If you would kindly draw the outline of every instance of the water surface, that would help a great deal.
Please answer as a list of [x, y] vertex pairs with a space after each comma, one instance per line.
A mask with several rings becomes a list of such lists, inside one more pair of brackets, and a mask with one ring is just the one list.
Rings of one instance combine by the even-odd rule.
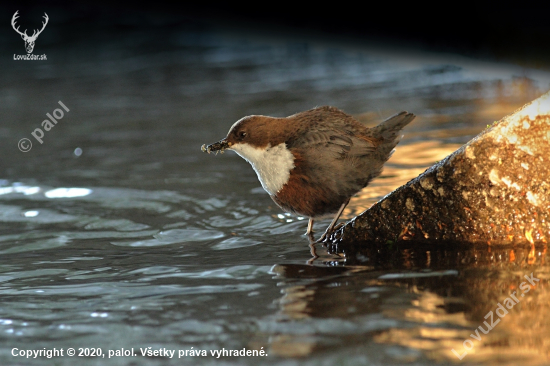
[[[417, 115], [381, 176], [353, 199], [343, 215], [348, 220], [459, 147], [492, 123], [544, 92], [550, 85], [550, 73], [458, 57], [300, 39], [255, 37], [248, 34], [201, 30], [176, 32], [159, 42], [155, 34], [128, 33], [125, 37], [92, 39], [86, 46], [50, 44], [47, 62], [2, 62], [0, 96], [1, 136], [0, 189], [0, 359], [2, 364], [114, 365], [223, 364], [332, 365], [457, 363], [453, 349], [463, 355], [465, 340], [470, 339], [473, 347], [461, 361], [467, 364], [548, 364], [550, 325], [547, 318], [549, 268], [547, 247], [470, 247], [442, 242], [438, 247], [397, 246], [380, 250], [365, 244], [365, 251], [348, 257], [333, 256], [321, 247], [313, 264], [304, 234], [308, 220], [283, 213], [264, 192], [250, 166], [233, 152], [216, 156], [200, 153], [200, 145], [221, 139], [236, 119], [252, 114], [284, 116], [329, 103], [372, 125], [403, 109]], [[104, 351], [135, 348], [135, 357], [28, 359], [12, 357], [12, 349], [70, 348], [100, 348]], [[540, 280], [481, 341], [469, 337], [495, 309], [531, 274]], [[142, 357], [138, 348], [177, 350], [266, 350], [262, 359], [247, 357]], [[38, 144], [31, 134], [61, 101], [70, 109]], [[26, 154], [16, 148], [20, 138], [29, 138], [34, 146]], [[331, 220], [317, 222], [319, 231]]]

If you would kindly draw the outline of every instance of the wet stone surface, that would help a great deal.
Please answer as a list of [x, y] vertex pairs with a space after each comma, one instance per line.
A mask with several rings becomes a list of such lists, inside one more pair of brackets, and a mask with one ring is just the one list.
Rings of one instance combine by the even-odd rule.
[[546, 242], [550, 237], [550, 202], [548, 198], [550, 190], [550, 146], [548, 138], [550, 131], [550, 92], [491, 126], [471, 141], [405, 185], [396, 190], [334, 234], [332, 248], [336, 252], [345, 250], [347, 243], [356, 242], [387, 244], [404, 240], [438, 243], [442, 245], [447, 241], [504, 245], [518, 243]]

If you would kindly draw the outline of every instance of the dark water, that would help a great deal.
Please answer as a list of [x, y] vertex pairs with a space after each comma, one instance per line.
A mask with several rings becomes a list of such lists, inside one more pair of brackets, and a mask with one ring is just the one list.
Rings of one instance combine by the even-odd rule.
[[[549, 255], [545, 247], [465, 247], [442, 242], [438, 247], [399, 246], [377, 250], [365, 243], [365, 252], [338, 258], [320, 248], [312, 266], [304, 233], [308, 221], [282, 213], [262, 189], [251, 167], [234, 153], [215, 156], [200, 153], [200, 145], [221, 139], [234, 121], [247, 114], [283, 116], [320, 105], [332, 104], [371, 124], [404, 109], [419, 115], [405, 131], [405, 136], [381, 177], [354, 199], [343, 216], [351, 218], [479, 133], [484, 128], [549, 89], [550, 73], [444, 55], [306, 40], [262, 37], [243, 33], [180, 31], [158, 44], [158, 35], [139, 33], [66, 45], [51, 43], [34, 52], [48, 54], [48, 61], [12, 61], [11, 48], [1, 57], [0, 140], [0, 364], [113, 365], [275, 364], [280, 365], [449, 364], [459, 362], [452, 349], [463, 355], [467, 346], [471, 348], [461, 361], [470, 364], [549, 364]], [[480, 340], [469, 337], [486, 319], [514, 291], [525, 296], [486, 334], [479, 332]], [[59, 107], [59, 100], [69, 109], [50, 131], [45, 131], [42, 145], [30, 134]], [[27, 359], [11, 355], [18, 350], [64, 349], [64, 357]], [[212, 357], [210, 350], [265, 350], [264, 357]], [[65, 352], [70, 348], [100, 348], [105, 357], [68, 357]], [[175, 350], [174, 358], [141, 356], [140, 348]], [[107, 359], [109, 350], [133, 349], [136, 355]], [[20, 152], [17, 141], [27, 137], [33, 144], [30, 152]], [[205, 351], [209, 356], [177, 356], [184, 350]], [[519, 288], [530, 274], [541, 281]]]

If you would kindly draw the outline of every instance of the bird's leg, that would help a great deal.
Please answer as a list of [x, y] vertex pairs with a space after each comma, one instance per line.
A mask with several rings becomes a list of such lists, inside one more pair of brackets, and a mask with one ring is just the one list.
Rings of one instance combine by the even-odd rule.
[[349, 202], [350, 200], [349, 198], [340, 208], [329, 226], [322, 236], [315, 243], [319, 243], [326, 239], [327, 235], [328, 235], [334, 231], [334, 228], [337, 222], [343, 211]]
[[335, 217], [327, 229], [328, 234], [329, 233], [333, 231], [336, 224], [338, 220], [345, 208], [348, 204], [350, 200], [349, 197], [342, 205], [339, 210], [336, 214]]
[[309, 220], [307, 230], [305, 234], [306, 235], [311, 237], [313, 234], [313, 226], [314, 222], [313, 218], [309, 218]]

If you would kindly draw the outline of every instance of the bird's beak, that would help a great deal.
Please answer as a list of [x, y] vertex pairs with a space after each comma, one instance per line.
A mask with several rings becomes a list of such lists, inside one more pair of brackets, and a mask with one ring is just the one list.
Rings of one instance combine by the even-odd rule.
[[219, 152], [223, 153], [226, 149], [230, 148], [233, 143], [232, 143], [226, 140], [228, 139], [226, 138], [215, 143], [205, 146], [204, 143], [201, 147], [201, 151], [209, 153], [214, 152], [216, 153]]

